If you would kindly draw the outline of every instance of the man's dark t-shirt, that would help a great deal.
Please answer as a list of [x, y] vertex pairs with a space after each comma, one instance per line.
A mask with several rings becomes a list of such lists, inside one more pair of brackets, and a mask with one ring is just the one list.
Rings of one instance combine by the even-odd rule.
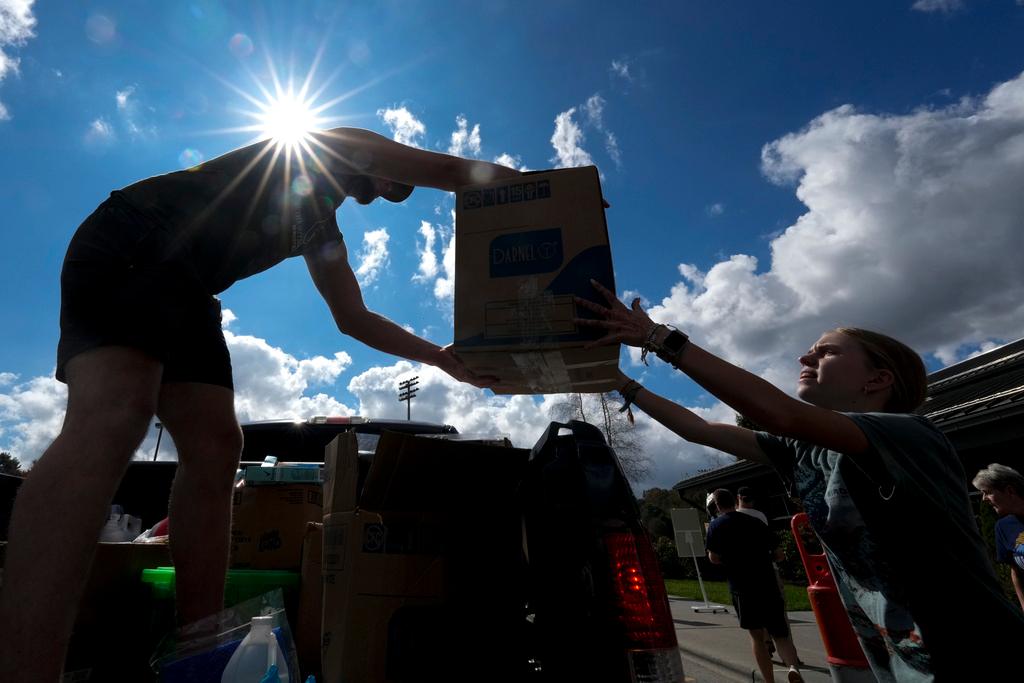
[[755, 518], [734, 510], [723, 514], [712, 521], [707, 532], [706, 549], [720, 556], [728, 579], [731, 591], [738, 594], [761, 594], [778, 590], [771, 557], [778, 541], [765, 524]]
[[368, 182], [358, 170], [329, 155], [320, 155], [317, 162], [306, 159], [301, 165], [274, 150], [273, 142], [261, 142], [226, 154], [195, 167], [142, 180], [119, 191], [124, 198], [172, 237], [169, 258], [185, 260], [192, 266], [209, 294], [218, 294], [234, 282], [267, 269], [285, 259], [342, 239], [334, 213], [346, 196], [354, 193], [351, 185]]

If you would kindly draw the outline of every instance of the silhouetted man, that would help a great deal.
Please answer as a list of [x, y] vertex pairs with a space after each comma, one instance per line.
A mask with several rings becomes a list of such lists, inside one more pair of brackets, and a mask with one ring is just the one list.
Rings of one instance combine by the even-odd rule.
[[772, 564], [776, 540], [766, 524], [737, 510], [735, 496], [727, 489], [717, 489], [713, 495], [719, 514], [708, 527], [706, 546], [710, 562], [723, 566], [727, 575], [734, 606], [742, 628], [750, 633], [753, 653], [759, 670], [767, 683], [774, 683], [774, 669], [766, 643], [766, 631], [776, 642], [783, 661], [789, 666], [788, 679], [790, 683], [798, 683], [803, 680], [797, 668], [798, 658], [787, 624], [784, 605]]
[[472, 375], [451, 350], [421, 338], [365, 307], [334, 212], [349, 196], [364, 205], [379, 197], [400, 202], [418, 185], [452, 191], [464, 185], [520, 175], [513, 169], [404, 146], [367, 130], [341, 128], [312, 134], [299, 146], [264, 141], [236, 150], [190, 169], [148, 178], [112, 193], [78, 229], [70, 243], [61, 276], [61, 331], [56, 378], [68, 384], [68, 404], [61, 433], [34, 466], [19, 493], [12, 516], [0, 602], [0, 682], [52, 683], [59, 678], [76, 611], [110, 502], [127, 465], [156, 415], [173, 437], [180, 459], [170, 499], [170, 538], [176, 573], [179, 621], [187, 623], [222, 610], [228, 558], [232, 484], [243, 440], [235, 414], [231, 363], [221, 328], [219, 294], [234, 282], [270, 268], [286, 258], [301, 255], [340, 332], [381, 351], [439, 367], [454, 378], [485, 387], [489, 380]]

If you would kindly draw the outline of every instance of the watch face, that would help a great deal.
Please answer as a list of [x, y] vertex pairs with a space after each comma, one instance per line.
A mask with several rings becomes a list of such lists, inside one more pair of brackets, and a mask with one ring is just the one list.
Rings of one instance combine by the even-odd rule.
[[685, 335], [677, 331], [673, 330], [665, 337], [664, 346], [669, 352], [675, 353], [681, 350], [687, 339]]

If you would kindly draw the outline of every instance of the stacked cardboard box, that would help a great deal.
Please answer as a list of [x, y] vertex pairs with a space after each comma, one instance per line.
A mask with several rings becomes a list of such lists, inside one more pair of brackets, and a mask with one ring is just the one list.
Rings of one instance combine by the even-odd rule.
[[[408, 680], [501, 680], [513, 671], [512, 661], [520, 653], [521, 602], [519, 592], [522, 568], [521, 523], [513, 498], [529, 452], [520, 449], [384, 433], [371, 463], [361, 468], [354, 437], [341, 435], [327, 448], [325, 492], [328, 504], [323, 527], [323, 671], [325, 680], [373, 682]], [[488, 630], [477, 627], [486, 620]]]
[[457, 191], [455, 276], [455, 350], [476, 373], [500, 378], [495, 393], [531, 393], [597, 392], [613, 390], [619, 355], [619, 344], [586, 349], [582, 347], [603, 335], [597, 329], [579, 326], [573, 319], [593, 317], [575, 303], [574, 296], [605, 303], [589, 282], [591, 278], [615, 292], [610, 249], [598, 171], [594, 166], [526, 174], [520, 179], [464, 188]]
[[323, 602], [322, 573], [322, 556], [323, 536], [321, 523], [308, 523], [303, 546], [299, 600], [296, 623], [293, 630], [300, 667], [304, 678], [313, 675], [316, 680], [322, 680], [320, 662], [322, 606]]
[[239, 487], [234, 492], [231, 540], [231, 566], [236, 568], [298, 570], [301, 564], [303, 544], [307, 522], [320, 522], [323, 514], [323, 497], [321, 484], [268, 483], [264, 485]]

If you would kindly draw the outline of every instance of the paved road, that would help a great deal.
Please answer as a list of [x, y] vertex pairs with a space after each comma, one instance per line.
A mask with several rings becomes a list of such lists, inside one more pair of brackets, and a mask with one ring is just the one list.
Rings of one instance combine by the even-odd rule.
[[[752, 680], [752, 672], [756, 669], [747, 632], [741, 629], [730, 605], [728, 613], [696, 612], [693, 607], [703, 607], [703, 602], [669, 598], [687, 678], [697, 683], [748, 683], [753, 680], [761, 681], [760, 675]], [[812, 612], [789, 612], [791, 629], [799, 657], [805, 664], [802, 671], [806, 683], [830, 683], [832, 679], [828, 671], [824, 647]], [[785, 674], [789, 667], [784, 667], [776, 654], [776, 679], [781, 682], [786, 680]]]

